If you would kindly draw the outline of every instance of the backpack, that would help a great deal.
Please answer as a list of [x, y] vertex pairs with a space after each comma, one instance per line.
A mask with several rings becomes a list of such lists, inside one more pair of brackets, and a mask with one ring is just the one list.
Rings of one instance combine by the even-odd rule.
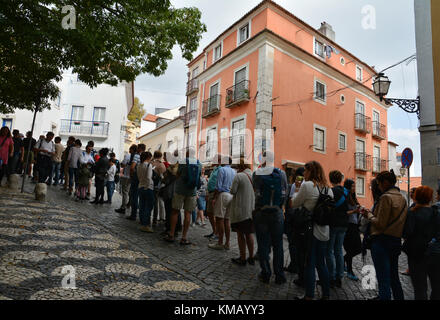
[[162, 179], [160, 175], [154, 170], [154, 167], [153, 169], [152, 178], [155, 191], [156, 190], [158, 190]]
[[282, 203], [282, 190], [281, 184], [282, 178], [280, 169], [274, 168], [270, 175], [261, 175], [262, 187], [262, 207], [281, 207]]
[[313, 220], [316, 224], [321, 226], [325, 226], [329, 225], [333, 212], [335, 208], [335, 202], [332, 197], [328, 195], [328, 188], [326, 187], [320, 190], [318, 186], [319, 195], [318, 200], [314, 209], [313, 210]]
[[197, 159], [197, 164], [189, 164], [189, 160], [187, 157], [186, 162], [186, 166], [187, 170], [186, 175], [184, 178], [184, 181], [187, 187], [191, 189], [194, 188], [199, 189], [201, 185], [200, 176], [201, 172], [199, 159], [198, 161]]

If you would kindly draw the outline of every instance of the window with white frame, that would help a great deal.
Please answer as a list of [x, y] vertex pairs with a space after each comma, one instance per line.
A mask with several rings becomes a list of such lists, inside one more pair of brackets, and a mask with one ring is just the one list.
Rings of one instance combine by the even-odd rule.
[[190, 111], [197, 110], [197, 97], [195, 97], [191, 99], [190, 102]]
[[249, 23], [239, 29], [239, 45], [248, 39], [249, 39], [250, 33]]
[[106, 112], [106, 108], [100, 107], [95, 107], [94, 110], [93, 117], [93, 121], [105, 121]]
[[239, 119], [241, 120], [234, 121], [232, 124], [232, 132], [231, 139], [232, 137], [231, 146], [231, 156], [234, 158], [240, 157], [240, 156], [244, 155], [245, 129], [245, 119]]
[[71, 120], [83, 120], [84, 108], [83, 106], [72, 106]]
[[219, 44], [216, 48], [215, 46], [214, 53], [214, 61], [216, 61], [222, 57], [222, 44]]
[[193, 69], [192, 74], [192, 79], [193, 79], [198, 76], [199, 72], [199, 67], [195, 67], [197, 68]]
[[363, 71], [362, 67], [358, 66], [356, 66], [356, 79], [359, 81], [363, 81]]
[[206, 159], [209, 161], [213, 158], [217, 151], [217, 128], [212, 128], [208, 130], [206, 140]]
[[321, 57], [322, 58], [326, 57], [325, 56], [324, 48], [324, 44], [319, 41], [316, 38], [315, 40], [315, 54]]
[[356, 194], [359, 196], [365, 196], [365, 178], [363, 177], [357, 177], [356, 180]]
[[326, 85], [323, 83], [317, 80], [315, 80], [314, 90], [315, 88], [315, 94], [314, 98], [323, 102], [326, 102]]
[[346, 151], [346, 134], [343, 133], [339, 133], [338, 146], [340, 150]]
[[315, 127], [314, 130], [314, 150], [317, 151], [324, 152], [325, 150], [325, 129], [317, 127]]

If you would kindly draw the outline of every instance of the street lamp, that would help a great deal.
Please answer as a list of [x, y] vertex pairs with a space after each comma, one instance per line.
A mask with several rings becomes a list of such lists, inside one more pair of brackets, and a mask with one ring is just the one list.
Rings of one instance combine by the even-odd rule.
[[409, 113], [416, 113], [420, 120], [420, 97], [417, 97], [417, 99], [407, 99], [385, 98], [388, 93], [391, 82], [388, 77], [383, 74], [384, 73], [379, 73], [376, 77], [373, 83], [373, 89], [375, 93], [380, 99], [381, 101], [385, 101], [386, 104], [390, 105], [393, 103], [399, 106], [403, 110]]

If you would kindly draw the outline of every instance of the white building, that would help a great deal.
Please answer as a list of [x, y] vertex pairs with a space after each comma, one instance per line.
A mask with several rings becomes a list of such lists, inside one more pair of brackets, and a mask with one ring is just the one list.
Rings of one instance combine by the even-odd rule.
[[[37, 139], [41, 135], [51, 131], [60, 136], [64, 144], [70, 135], [81, 140], [84, 146], [92, 139], [95, 143], [96, 150], [106, 147], [112, 150], [119, 158], [123, 156], [125, 139], [125, 125], [128, 114], [134, 104], [134, 90], [133, 83], [122, 83], [115, 87], [104, 84], [92, 89], [87, 85], [79, 81], [76, 74], [67, 72], [63, 75], [63, 79], [59, 84], [61, 94], [58, 100], [53, 102], [50, 110], [45, 110], [37, 114], [33, 136]], [[14, 114], [0, 115], [4, 123], [14, 129], [18, 129], [23, 133], [31, 130], [33, 112], [25, 110], [17, 110]]]
[[141, 124], [140, 132], [140, 136], [143, 136], [161, 126], [175, 119], [180, 116], [180, 111], [179, 111], [181, 107], [177, 107], [179, 108], [170, 109], [164, 112], [160, 113], [156, 115], [148, 114], [142, 119]]
[[400, 168], [402, 167], [401, 163], [401, 159], [399, 157], [399, 153], [397, 153], [397, 150], [398, 144], [395, 143], [391, 141], [388, 141], [388, 148], [389, 170], [393, 169], [396, 176], [400, 176]]

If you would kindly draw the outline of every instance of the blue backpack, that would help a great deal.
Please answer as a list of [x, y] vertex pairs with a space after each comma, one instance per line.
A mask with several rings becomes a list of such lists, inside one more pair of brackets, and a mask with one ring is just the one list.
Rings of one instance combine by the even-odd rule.
[[272, 207], [274, 206], [281, 207], [282, 203], [282, 189], [281, 185], [282, 177], [280, 169], [274, 168], [272, 173], [269, 175], [262, 175], [261, 177], [263, 190], [262, 195], [262, 207], [268, 206]]
[[199, 160], [197, 160], [197, 164], [189, 164], [189, 159], [186, 159], [186, 165], [187, 169], [186, 176], [184, 181], [188, 188], [192, 189], [193, 188], [199, 189], [201, 185], [200, 177], [201, 173], [200, 164]]

